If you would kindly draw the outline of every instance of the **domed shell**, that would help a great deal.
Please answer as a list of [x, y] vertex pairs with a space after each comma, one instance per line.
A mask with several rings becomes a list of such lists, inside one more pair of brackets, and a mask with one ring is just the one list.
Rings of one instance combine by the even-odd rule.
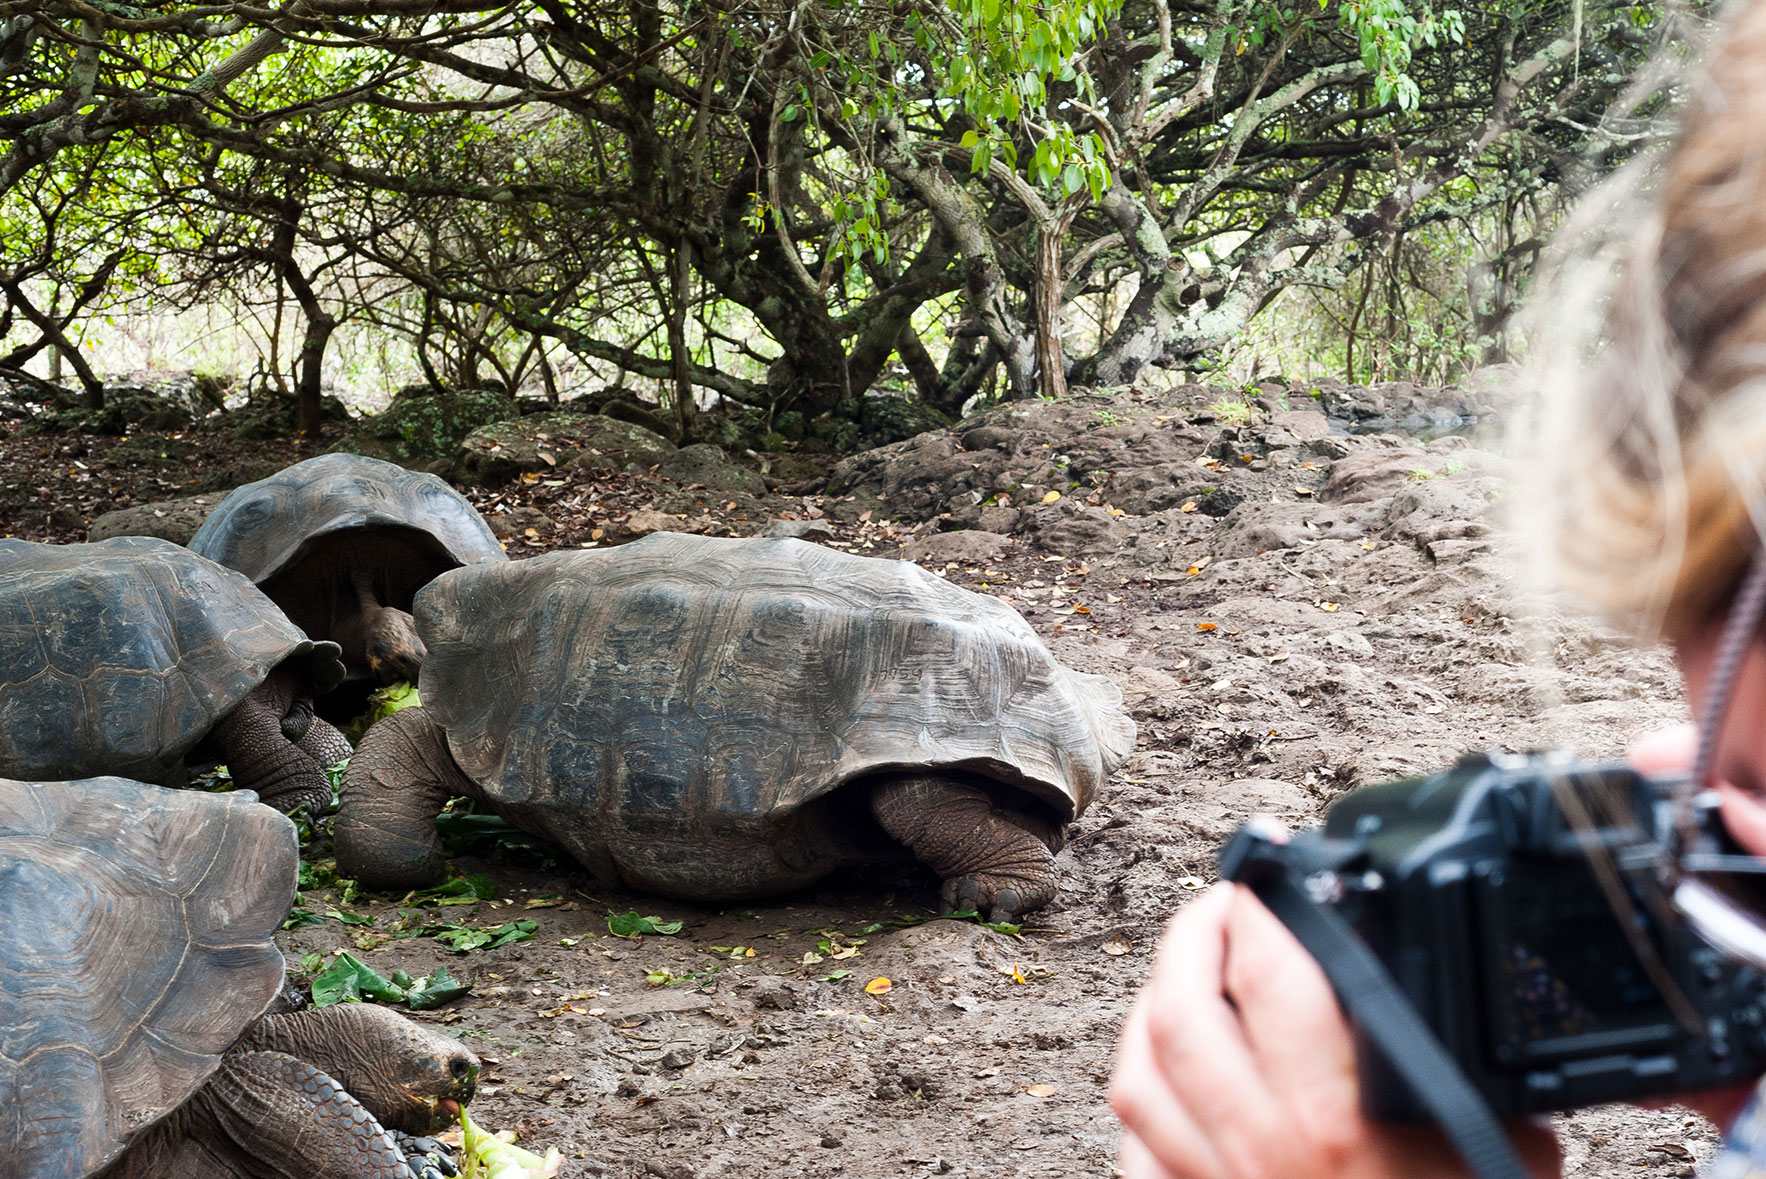
[[334, 687], [344, 673], [335, 644], [312, 642], [243, 576], [163, 540], [123, 536], [96, 544], [51, 545], [0, 538], [0, 774], [31, 780], [65, 779], [112, 773], [149, 781], [160, 780], [242, 699], [286, 659], [300, 660], [320, 691]]
[[80, 1179], [108, 1165], [136, 1134], [179, 1106], [207, 1079], [250, 1021], [266, 1010], [284, 980], [284, 959], [272, 939], [292, 903], [298, 866], [296, 833], [290, 820], [247, 796], [176, 791], [111, 777], [69, 782], [29, 783], [0, 779], [0, 1058], [0, 1175], [50, 1179]]
[[415, 614], [429, 654], [420, 682], [427, 712], [442, 724], [458, 764], [513, 822], [554, 838], [600, 872], [610, 856], [625, 877], [667, 890], [679, 856], [651, 855], [645, 843], [702, 849], [768, 842], [794, 810], [863, 775], [931, 766], [966, 771], [1023, 789], [1065, 821], [1080, 812], [1132, 747], [1135, 731], [1113, 682], [1059, 665], [1022, 617], [998, 600], [956, 587], [912, 564], [850, 555], [794, 539], [721, 539], [661, 533], [612, 550], [565, 553], [447, 573], [419, 595]]
[[286, 468], [267, 478], [235, 489], [212, 513], [188, 543], [191, 550], [242, 573], [265, 587], [340, 535], [361, 530], [397, 530], [412, 546], [412, 559], [405, 560], [402, 547], [395, 563], [406, 567], [390, 587], [391, 604], [405, 609], [417, 590], [444, 569], [509, 560], [477, 510], [435, 475], [413, 472], [383, 460], [341, 453], [321, 455]]

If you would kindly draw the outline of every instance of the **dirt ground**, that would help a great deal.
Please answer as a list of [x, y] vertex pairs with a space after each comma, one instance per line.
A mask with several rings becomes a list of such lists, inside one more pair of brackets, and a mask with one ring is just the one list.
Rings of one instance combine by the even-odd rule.
[[[1590, 757], [1616, 757], [1637, 734], [1685, 717], [1677, 679], [1664, 652], [1640, 649], [1532, 589], [1501, 517], [1511, 504], [1508, 461], [1491, 448], [1490, 407], [1466, 395], [1411, 387], [1269, 389], [1244, 411], [1197, 385], [998, 407], [977, 420], [848, 459], [834, 471], [834, 495], [738, 494], [565, 466], [474, 497], [517, 555], [619, 540], [655, 526], [655, 510], [698, 532], [753, 534], [772, 520], [825, 521], [824, 541], [879, 557], [906, 557], [1020, 610], [1066, 664], [1114, 677], [1141, 732], [1137, 751], [1069, 833], [1060, 899], [1015, 936], [936, 916], [937, 884], [929, 876], [850, 873], [805, 893], [722, 912], [611, 889], [568, 867], [458, 859], [501, 884], [499, 898], [419, 919], [485, 925], [532, 919], [530, 941], [457, 955], [432, 938], [388, 938], [409, 905], [313, 887], [304, 908], [340, 915], [283, 935], [290, 958], [347, 948], [383, 973], [447, 968], [474, 984], [470, 996], [423, 1015], [468, 1044], [488, 1063], [476, 1115], [565, 1154], [565, 1176], [963, 1176], [996, 1178], [1111, 1174], [1118, 1129], [1104, 1102], [1115, 1032], [1148, 968], [1163, 919], [1210, 882], [1222, 838], [1255, 812], [1311, 824], [1344, 789], [1446, 765], [1464, 750], [1569, 746]], [[105, 465], [114, 438], [18, 435], [0, 421], [0, 534], [77, 541], [97, 511], [181, 494], [240, 448], [196, 437], [175, 463]], [[1708, 1127], [1678, 1111], [1593, 1110], [1564, 1121], [1568, 1175], [1688, 1175], [1713, 1142]], [[683, 924], [675, 936], [612, 937], [606, 916], [631, 911]], [[289, 443], [262, 444], [292, 462]]]

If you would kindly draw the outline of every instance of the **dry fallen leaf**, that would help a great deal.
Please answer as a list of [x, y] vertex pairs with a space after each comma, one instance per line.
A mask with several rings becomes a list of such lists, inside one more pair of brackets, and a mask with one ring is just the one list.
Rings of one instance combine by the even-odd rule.
[[877, 977], [868, 982], [864, 989], [866, 993], [875, 996], [886, 994], [892, 989], [893, 983], [886, 977]]
[[1198, 504], [1194, 501], [1187, 501], [1180, 506], [1180, 511], [1186, 513], [1192, 513], [1198, 510]]
[[1312, 496], [1313, 492], [1311, 488], [1297, 485], [1294, 489], [1296, 495], [1306, 497]]
[[1327, 612], [1333, 612], [1339, 609], [1339, 604], [1332, 602], [1321, 602], [1319, 605], [1321, 609]]
[[1119, 956], [1127, 954], [1132, 951], [1132, 945], [1122, 933], [1118, 932], [1113, 934], [1099, 945], [1103, 953], [1113, 956]]
[[1056, 1087], [1048, 1084], [1029, 1085], [1025, 1091], [1029, 1095], [1039, 1098], [1046, 1098], [1052, 1096], [1056, 1091]]
[[1283, 651], [1275, 655], [1270, 656], [1268, 661], [1271, 663], [1278, 663], [1286, 661], [1291, 653], [1287, 651]]
[[1206, 887], [1206, 882], [1199, 877], [1191, 876], [1187, 876], [1179, 879], [1175, 882], [1182, 888], [1193, 891]]
[[1042, 497], [1041, 502], [1045, 504], [1050, 504], [1059, 501], [1062, 497], [1060, 491], [1051, 490]]
[[556, 466], [557, 462], [556, 457], [550, 453], [545, 451], [538, 451], [537, 454], [539, 458], [549, 466]]
[[1217, 624], [1209, 622], [1206, 622], [1197, 624], [1197, 631], [1215, 631], [1217, 628]]

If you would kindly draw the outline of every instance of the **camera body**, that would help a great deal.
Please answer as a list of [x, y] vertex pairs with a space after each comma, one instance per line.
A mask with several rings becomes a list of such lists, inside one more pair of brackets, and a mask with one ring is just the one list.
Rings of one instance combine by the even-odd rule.
[[[1446, 772], [1355, 790], [1331, 806], [1324, 828], [1277, 845], [1244, 828], [1222, 854], [1222, 875], [1256, 885], [1258, 873], [1280, 872], [1345, 920], [1372, 950], [1472, 1083], [1500, 1116], [1524, 1115], [1753, 1081], [1766, 1071], [1766, 977], [1713, 949], [1676, 917], [1661, 889], [1675, 854], [1673, 802], [1666, 788], [1626, 767], [1579, 765], [1562, 756], [1470, 756]], [[1357, 1031], [1362, 1087], [1369, 1114], [1398, 1121], [1425, 1118], [1406, 1085]], [[1714, 796], [1701, 796], [1693, 807], [1703, 849], [1727, 850]]]

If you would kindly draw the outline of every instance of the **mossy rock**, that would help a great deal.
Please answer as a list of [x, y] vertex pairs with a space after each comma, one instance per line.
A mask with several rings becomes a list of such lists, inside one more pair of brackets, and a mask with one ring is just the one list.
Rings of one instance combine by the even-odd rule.
[[464, 440], [480, 427], [519, 418], [517, 402], [499, 387], [470, 390], [437, 390], [427, 384], [401, 388], [385, 411], [366, 418], [362, 425], [331, 448], [334, 452], [361, 454], [425, 470], [452, 465]]
[[188, 409], [155, 394], [150, 390], [134, 386], [106, 388], [104, 407], [95, 410], [76, 407], [58, 409], [32, 419], [21, 427], [21, 433], [33, 434], [76, 432], [124, 436], [133, 427], [155, 430], [177, 430], [191, 425], [192, 417]]
[[156, 537], [181, 545], [186, 544], [209, 515], [225, 497], [224, 491], [205, 495], [181, 498], [133, 506], [99, 515], [91, 522], [88, 539], [95, 542], [121, 536], [141, 536]]
[[736, 465], [721, 448], [708, 443], [698, 443], [683, 448], [662, 460], [655, 473], [685, 485], [699, 484], [710, 490], [761, 495], [768, 489], [760, 473]]
[[107, 467], [142, 466], [161, 468], [186, 465], [198, 452], [198, 447], [188, 441], [151, 434], [141, 434], [127, 437], [104, 453], [99, 460], [100, 465]]
[[[247, 405], [227, 413], [217, 420], [217, 427], [242, 440], [266, 440], [296, 436], [299, 429], [298, 405], [293, 399], [279, 396], [254, 397]], [[336, 397], [321, 397], [321, 422], [346, 422], [351, 420], [347, 408]]]
[[864, 444], [873, 447], [904, 440], [930, 430], [948, 428], [954, 424], [953, 419], [933, 407], [922, 402], [901, 397], [886, 395], [863, 398], [859, 414], [859, 434]]
[[623, 470], [631, 466], [646, 469], [673, 454], [676, 448], [667, 439], [641, 426], [600, 415], [561, 411], [490, 423], [465, 436], [456, 450], [452, 474], [458, 481], [489, 486], [508, 482], [525, 473], [540, 473], [569, 464], [585, 468]]

